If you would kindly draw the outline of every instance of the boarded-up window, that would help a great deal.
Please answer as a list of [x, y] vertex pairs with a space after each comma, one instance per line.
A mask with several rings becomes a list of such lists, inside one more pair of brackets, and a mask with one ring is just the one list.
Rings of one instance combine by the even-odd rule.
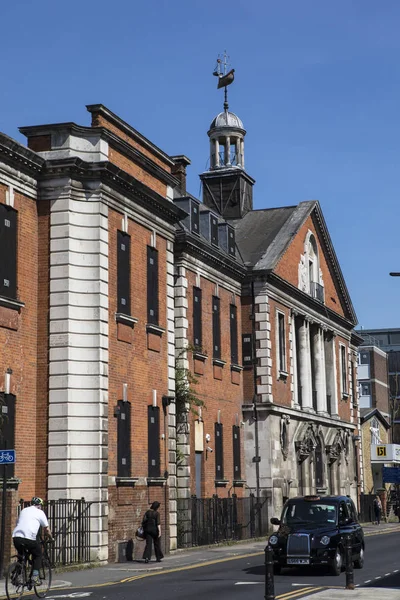
[[160, 477], [160, 433], [159, 429], [160, 425], [159, 420], [159, 407], [154, 407], [151, 405], [148, 406], [148, 477]]
[[248, 333], [242, 335], [242, 362], [243, 366], [252, 366], [253, 362], [253, 349], [252, 334]]
[[234, 305], [230, 305], [230, 330], [231, 352], [231, 360], [232, 364], [238, 364], [239, 360], [238, 355], [238, 342], [237, 319], [237, 307]]
[[234, 471], [233, 476], [235, 480], [241, 480], [241, 457], [240, 434], [240, 427], [234, 424], [233, 429], [233, 455]]
[[215, 458], [216, 476], [216, 480], [224, 480], [223, 454], [223, 427], [222, 423], [215, 423]]
[[147, 249], [147, 293], [148, 323], [158, 325], [159, 317], [158, 287], [158, 252], [155, 248], [148, 246]]
[[17, 212], [12, 208], [4, 204], [0, 204], [0, 295], [9, 298], [16, 299], [17, 295]]
[[131, 404], [122, 400], [118, 400], [116, 415], [118, 420], [117, 425], [117, 477], [131, 477]]
[[117, 312], [129, 315], [131, 314], [130, 293], [130, 235], [118, 230], [117, 235]]
[[200, 288], [194, 287], [193, 290], [193, 342], [195, 347], [201, 349], [202, 345], [202, 294]]
[[220, 299], [214, 295], [212, 298], [212, 314], [213, 336], [213, 357], [219, 359], [221, 358], [221, 337], [220, 314]]

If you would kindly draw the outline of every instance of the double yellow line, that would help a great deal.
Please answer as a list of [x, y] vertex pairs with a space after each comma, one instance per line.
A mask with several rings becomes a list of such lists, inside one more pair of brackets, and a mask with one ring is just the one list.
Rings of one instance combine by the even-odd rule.
[[326, 588], [322, 586], [321, 587], [317, 587], [309, 586], [310, 587], [305, 587], [300, 589], [289, 592], [276, 596], [276, 600], [291, 600], [295, 598], [299, 598], [307, 594], [307, 595], [321, 590]]

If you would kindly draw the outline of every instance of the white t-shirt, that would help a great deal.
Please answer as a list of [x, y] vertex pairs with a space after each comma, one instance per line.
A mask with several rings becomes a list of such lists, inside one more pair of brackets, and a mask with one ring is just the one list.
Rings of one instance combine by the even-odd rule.
[[29, 506], [21, 511], [17, 524], [12, 534], [12, 537], [19, 537], [32, 540], [36, 540], [37, 534], [40, 526], [45, 527], [49, 526], [47, 518], [43, 511], [35, 506]]

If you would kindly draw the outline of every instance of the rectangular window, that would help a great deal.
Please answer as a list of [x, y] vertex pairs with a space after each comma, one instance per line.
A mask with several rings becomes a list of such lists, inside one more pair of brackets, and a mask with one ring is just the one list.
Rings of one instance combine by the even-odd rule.
[[214, 295], [212, 298], [212, 315], [213, 337], [213, 357], [219, 359], [221, 358], [221, 338], [220, 315], [220, 299]]
[[215, 458], [216, 476], [216, 480], [224, 480], [223, 457], [223, 425], [220, 423], [215, 423]]
[[360, 391], [360, 395], [363, 396], [370, 396], [371, 394], [371, 385], [368, 381], [367, 383], [361, 383], [360, 386], [361, 390]]
[[117, 404], [117, 408], [116, 415], [118, 420], [117, 423], [117, 477], [131, 477], [131, 404], [120, 399]]
[[193, 341], [195, 348], [202, 349], [202, 293], [201, 289], [197, 287], [193, 287]]
[[160, 477], [160, 430], [159, 415], [160, 409], [149, 404], [148, 409], [148, 477]]
[[158, 325], [159, 317], [158, 290], [158, 252], [155, 248], [148, 246], [147, 249], [147, 311], [148, 313], [147, 318], [149, 324]]
[[235, 425], [233, 427], [233, 454], [234, 472], [233, 476], [235, 480], [241, 480], [241, 458], [240, 435], [240, 427]]
[[242, 335], [242, 362], [243, 366], [252, 366], [253, 362], [253, 345], [252, 334], [247, 333]]
[[191, 203], [191, 231], [198, 234], [199, 232], [199, 222], [200, 218], [199, 205], [198, 203], [192, 200]]
[[234, 305], [230, 305], [230, 329], [231, 351], [231, 363], [237, 365], [239, 360], [238, 355], [238, 343], [237, 320], [237, 307]]
[[286, 348], [285, 325], [285, 314], [278, 312], [277, 315], [277, 320], [278, 356], [278, 363], [280, 372], [286, 372]]
[[235, 234], [233, 229], [232, 228], [228, 228], [229, 233], [228, 236], [228, 252], [231, 256], [235, 256]]
[[118, 230], [117, 235], [117, 312], [129, 315], [131, 314], [130, 297], [130, 235]]
[[0, 296], [12, 299], [16, 299], [17, 295], [17, 211], [7, 205], [0, 204]]
[[211, 243], [214, 245], [218, 246], [219, 241], [218, 236], [218, 218], [211, 215], [210, 220], [211, 218]]
[[347, 395], [348, 393], [347, 376], [347, 366], [346, 347], [342, 345], [340, 345], [340, 353], [341, 375], [341, 387], [342, 395]]
[[370, 363], [370, 355], [369, 351], [360, 351], [359, 356], [359, 364], [364, 365], [369, 365]]
[[[1, 413], [0, 432], [0, 449], [15, 449], [15, 412], [16, 396], [12, 394], [8, 394], [0, 393], [0, 409]], [[13, 477], [15, 464], [7, 465], [6, 474], [9, 477]]]

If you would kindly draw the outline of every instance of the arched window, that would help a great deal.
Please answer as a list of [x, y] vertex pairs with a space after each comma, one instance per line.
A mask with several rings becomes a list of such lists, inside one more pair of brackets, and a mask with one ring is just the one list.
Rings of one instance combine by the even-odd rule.
[[320, 269], [318, 248], [315, 236], [311, 231], [308, 231], [305, 241], [304, 254], [304, 271], [305, 269], [304, 278], [306, 283], [306, 287], [311, 296], [321, 302], [324, 302], [324, 291], [323, 284], [320, 273]]

